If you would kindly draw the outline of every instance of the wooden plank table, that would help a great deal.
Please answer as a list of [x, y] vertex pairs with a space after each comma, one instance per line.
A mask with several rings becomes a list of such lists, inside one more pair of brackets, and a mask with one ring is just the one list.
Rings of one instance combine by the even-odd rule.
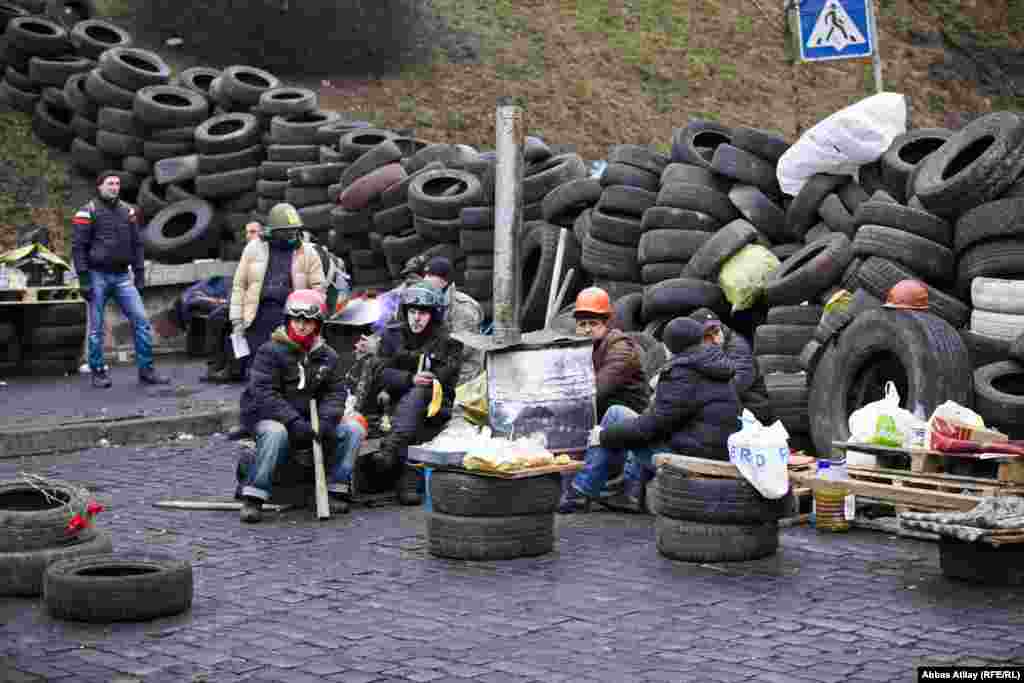
[[995, 481], [1016, 484], [1024, 486], [1024, 458], [1012, 454], [996, 453], [950, 453], [927, 449], [918, 449], [898, 448], [853, 442], [833, 441], [832, 446], [845, 452], [850, 449], [874, 455], [902, 456], [910, 459], [910, 472], [937, 473], [942, 472], [942, 457], [951, 457], [980, 461], [992, 461], [998, 463], [998, 472]]

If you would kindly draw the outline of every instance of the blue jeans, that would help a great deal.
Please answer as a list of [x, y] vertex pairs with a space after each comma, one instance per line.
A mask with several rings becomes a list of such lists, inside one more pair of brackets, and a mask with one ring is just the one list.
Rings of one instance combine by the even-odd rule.
[[133, 326], [136, 363], [139, 369], [149, 368], [153, 364], [151, 327], [147, 319], [140, 294], [134, 285], [133, 276], [129, 273], [107, 273], [100, 271], [90, 271], [92, 299], [90, 303], [91, 315], [88, 339], [88, 363], [92, 372], [96, 372], [104, 368], [104, 318], [106, 303], [111, 297], [115, 298], [122, 312]]
[[[275, 468], [287, 462], [289, 455], [289, 441], [287, 429], [282, 423], [272, 420], [262, 420], [256, 424], [256, 465], [251, 471], [248, 481], [242, 490], [242, 495], [266, 501], [270, 498]], [[356, 456], [362, 443], [363, 437], [361, 430], [347, 423], [338, 423], [336, 430], [335, 464], [327, 474], [328, 490], [338, 493], [347, 493]]]
[[[653, 454], [666, 450], [650, 446], [636, 447], [628, 449], [613, 449], [596, 446], [587, 448], [584, 461], [584, 468], [574, 477], [573, 486], [587, 497], [598, 498], [604, 488], [608, 478], [610, 463], [625, 463], [623, 475], [627, 488], [630, 482], [645, 482], [651, 478], [652, 462]], [[601, 427], [605, 428], [637, 417], [637, 413], [628, 407], [617, 405], [613, 405], [608, 408], [601, 421]]]

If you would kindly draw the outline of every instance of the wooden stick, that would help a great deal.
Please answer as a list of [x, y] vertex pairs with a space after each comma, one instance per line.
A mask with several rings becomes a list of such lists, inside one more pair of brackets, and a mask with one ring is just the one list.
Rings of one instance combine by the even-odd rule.
[[[242, 509], [243, 503], [238, 501], [227, 501], [179, 500], [165, 500], [154, 503], [154, 507], [166, 509], [225, 511], [236, 511]], [[269, 504], [265, 503], [262, 507], [263, 510], [281, 512], [288, 510], [295, 506], [288, 504]]]
[[315, 398], [310, 398], [311, 425], [315, 436], [313, 443], [313, 451], [315, 482], [316, 513], [319, 520], [328, 520], [330, 516], [323, 451], [320, 439], [319, 419], [317, 409], [317, 403]]

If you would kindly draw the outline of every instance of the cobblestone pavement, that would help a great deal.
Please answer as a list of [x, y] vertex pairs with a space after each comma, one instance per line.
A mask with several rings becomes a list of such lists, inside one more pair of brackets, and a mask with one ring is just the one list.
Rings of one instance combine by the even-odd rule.
[[744, 564], [697, 565], [668, 561], [656, 553], [651, 518], [607, 513], [559, 517], [557, 552], [541, 558], [469, 564], [432, 558], [426, 553], [420, 511], [393, 507], [365, 509], [318, 524], [306, 510], [270, 515], [261, 526], [241, 526], [236, 513], [169, 511], [151, 507], [163, 498], [231, 495], [239, 445], [214, 438], [145, 448], [96, 449], [67, 455], [0, 461], [0, 479], [31, 471], [90, 484], [110, 508], [97, 519], [112, 532], [117, 551], [157, 550], [193, 559], [196, 580], [194, 607], [186, 614], [150, 622], [92, 625], [58, 621], [48, 617], [39, 599], [0, 599], [0, 681], [172, 681], [176, 683], [253, 681], [366, 683], [387, 681], [509, 683], [524, 681], [680, 681], [871, 682], [916, 680], [913, 667], [920, 664], [1024, 663], [1024, 592], [948, 582], [939, 572], [936, 545], [864, 531], [823, 536], [808, 528], [784, 529], [778, 556]]
[[0, 377], [0, 400], [5, 404], [0, 419], [0, 429], [20, 426], [40, 427], [52, 424], [61, 425], [80, 420], [103, 420], [174, 415], [192, 411], [213, 410], [223, 406], [237, 407], [243, 384], [222, 385], [201, 383], [198, 378], [206, 372], [206, 359], [177, 355], [157, 356], [155, 363], [158, 370], [172, 379], [170, 386], [143, 386], [138, 383], [135, 365], [114, 365], [109, 369], [114, 384], [111, 388], [100, 390], [91, 387], [89, 373], [59, 378], [25, 376]]

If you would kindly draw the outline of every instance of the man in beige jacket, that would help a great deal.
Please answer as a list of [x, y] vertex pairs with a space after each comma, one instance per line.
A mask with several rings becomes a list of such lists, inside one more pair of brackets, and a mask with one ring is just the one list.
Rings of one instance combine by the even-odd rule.
[[287, 203], [279, 203], [272, 208], [265, 224], [262, 239], [249, 242], [243, 252], [234, 276], [229, 313], [234, 335], [243, 334], [252, 355], [264, 343], [268, 341], [273, 330], [283, 324], [285, 302], [292, 291], [303, 289], [314, 289], [323, 293], [325, 286], [321, 261], [313, 246], [300, 240], [300, 233], [303, 223], [295, 207]]

